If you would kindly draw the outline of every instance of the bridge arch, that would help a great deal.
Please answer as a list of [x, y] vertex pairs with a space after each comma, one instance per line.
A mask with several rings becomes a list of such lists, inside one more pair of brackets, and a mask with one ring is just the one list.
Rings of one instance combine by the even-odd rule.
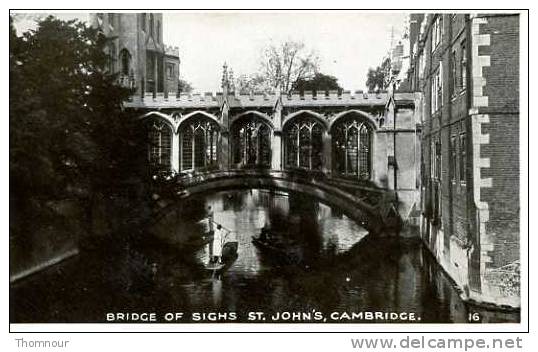
[[172, 188], [164, 188], [161, 194], [162, 198], [168, 204], [158, 212], [165, 212], [168, 207], [181, 200], [195, 195], [208, 194], [219, 191], [238, 189], [258, 189], [279, 190], [304, 194], [314, 197], [328, 204], [337, 206], [356, 221], [363, 223], [368, 230], [374, 232], [379, 232], [383, 226], [378, 203], [374, 205], [364, 201], [374, 195], [381, 200], [384, 191], [368, 188], [363, 188], [353, 193], [334, 184], [321, 179], [314, 179], [308, 176], [292, 174], [282, 171], [250, 170], [230, 170], [205, 173], [180, 179]]

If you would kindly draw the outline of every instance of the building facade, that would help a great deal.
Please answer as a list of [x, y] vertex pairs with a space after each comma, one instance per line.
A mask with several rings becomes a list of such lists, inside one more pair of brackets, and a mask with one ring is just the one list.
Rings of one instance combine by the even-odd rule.
[[410, 67], [405, 86], [412, 91], [423, 93], [420, 111], [422, 122], [421, 165], [421, 236], [439, 262], [461, 288], [463, 297], [472, 301], [517, 307], [520, 303], [519, 269], [520, 265], [519, 236], [519, 16], [515, 14], [474, 15], [462, 14], [412, 14], [409, 21]]
[[109, 64], [109, 70], [114, 73], [118, 73], [120, 83], [125, 86], [136, 89], [138, 94], [143, 94], [147, 92], [158, 93], [176, 93], [178, 89], [179, 71], [180, 61], [178, 48], [165, 45], [163, 41], [163, 15], [159, 13], [98, 13], [90, 15], [90, 25], [100, 31], [107, 39], [107, 53], [110, 59]]

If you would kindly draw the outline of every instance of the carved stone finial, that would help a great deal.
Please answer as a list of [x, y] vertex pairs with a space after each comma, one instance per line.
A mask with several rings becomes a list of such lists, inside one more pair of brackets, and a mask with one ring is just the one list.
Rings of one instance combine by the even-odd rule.
[[224, 90], [225, 86], [227, 88], [229, 84], [228, 71], [228, 67], [226, 62], [224, 62], [223, 67], [222, 79], [221, 84], [221, 86]]

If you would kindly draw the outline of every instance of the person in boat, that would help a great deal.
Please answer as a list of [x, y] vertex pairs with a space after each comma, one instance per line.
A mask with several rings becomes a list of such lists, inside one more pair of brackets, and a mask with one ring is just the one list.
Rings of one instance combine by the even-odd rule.
[[212, 209], [211, 206], [208, 206], [207, 210], [208, 224], [208, 229], [209, 233], [213, 232], [214, 226], [213, 227], [214, 219], [214, 214]]
[[222, 249], [224, 238], [224, 233], [221, 225], [219, 223], [214, 231], [214, 235], [212, 248], [213, 258], [213, 262], [218, 263], [222, 263]]

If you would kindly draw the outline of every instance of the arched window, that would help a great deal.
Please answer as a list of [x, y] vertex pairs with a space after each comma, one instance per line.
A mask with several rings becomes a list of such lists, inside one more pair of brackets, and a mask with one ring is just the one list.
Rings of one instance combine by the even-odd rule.
[[332, 130], [333, 153], [334, 167], [334, 172], [347, 176], [354, 176], [363, 179], [370, 179], [371, 175], [371, 131], [365, 122], [358, 118], [350, 117], [352, 118], [344, 118], [336, 123]]
[[165, 123], [159, 120], [155, 120], [149, 123], [149, 158], [150, 166], [153, 171], [171, 171], [171, 149], [172, 129]]
[[130, 66], [131, 56], [128, 50], [126, 49], [122, 49], [120, 53], [120, 59], [121, 67], [120, 71], [122, 75], [128, 76], [130, 71]]
[[323, 126], [313, 118], [305, 116], [301, 116], [287, 125], [284, 132], [285, 142], [285, 162], [286, 168], [299, 168], [311, 170], [321, 170], [322, 164], [323, 142]]
[[117, 55], [116, 48], [115, 44], [112, 42], [108, 44], [108, 71], [111, 73], [115, 73], [115, 67], [116, 59]]
[[271, 135], [272, 131], [270, 126], [261, 119], [255, 117], [253, 118], [243, 118], [235, 123], [233, 129], [233, 149], [234, 163], [242, 166], [257, 167], [271, 167]]
[[218, 150], [219, 128], [217, 124], [206, 117], [199, 119], [192, 119], [183, 124], [180, 130], [180, 134], [181, 158], [180, 163], [182, 171], [213, 167], [218, 166]]

